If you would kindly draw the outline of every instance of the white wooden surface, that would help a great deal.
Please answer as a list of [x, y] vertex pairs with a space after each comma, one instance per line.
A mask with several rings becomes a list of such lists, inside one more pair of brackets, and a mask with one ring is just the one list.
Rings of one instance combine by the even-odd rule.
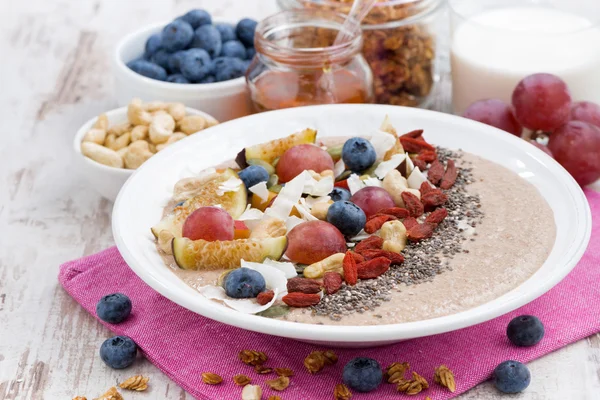
[[[236, 20], [247, 15], [258, 19], [276, 11], [274, 0], [154, 0], [150, 1], [96, 0], [5, 0], [0, 3], [0, 237], [0, 400], [70, 399], [77, 394], [92, 399], [133, 372], [151, 376], [151, 393], [127, 394], [126, 399], [192, 399], [185, 392], [145, 360], [126, 372], [113, 371], [105, 367], [97, 355], [99, 345], [110, 333], [79, 307], [57, 284], [58, 265], [63, 262], [99, 251], [113, 244], [110, 228], [111, 204], [87, 189], [84, 180], [72, 166], [71, 139], [79, 125], [89, 118], [115, 106], [109, 59], [113, 45], [122, 35], [141, 26], [176, 16], [193, 7], [205, 7], [215, 15]], [[530, 364], [533, 380], [527, 392], [510, 398], [529, 399], [600, 399], [600, 335], [596, 335]], [[460, 398], [474, 400], [503, 398], [486, 382]], [[432, 108], [448, 110], [448, 78], [444, 75]]]

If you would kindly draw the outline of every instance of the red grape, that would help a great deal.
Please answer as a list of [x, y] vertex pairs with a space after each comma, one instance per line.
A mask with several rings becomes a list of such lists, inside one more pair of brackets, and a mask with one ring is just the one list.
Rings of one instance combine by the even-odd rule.
[[182, 236], [194, 240], [202, 239], [208, 241], [226, 241], [234, 239], [234, 220], [224, 209], [216, 207], [201, 207], [190, 214], [184, 222]]
[[463, 115], [463, 117], [484, 123], [503, 130], [520, 137], [522, 132], [522, 127], [515, 118], [512, 107], [501, 100], [495, 99], [487, 99], [485, 100], [480, 100], [470, 105]]
[[391, 195], [384, 189], [379, 187], [370, 186], [359, 190], [350, 199], [350, 201], [360, 207], [364, 211], [367, 218], [384, 208], [396, 207], [394, 201]]
[[588, 123], [579, 121], [570, 121], [551, 134], [548, 146], [554, 157], [573, 177], [582, 187], [600, 179], [600, 128]]
[[336, 253], [342, 253], [346, 251], [346, 242], [344, 237], [338, 229], [330, 223], [323, 221], [308, 221], [300, 224], [296, 226], [287, 234], [288, 246], [285, 254], [291, 261], [304, 264], [311, 264], [320, 261], [329, 256]]
[[600, 128], [600, 105], [591, 102], [583, 101], [574, 103], [571, 109], [571, 120], [576, 120], [586, 122], [594, 125]]
[[568, 121], [570, 116], [571, 98], [569, 90], [565, 82], [556, 76], [545, 73], [538, 73], [526, 77], [518, 83], [512, 94], [512, 104], [514, 108], [516, 119], [525, 127], [532, 130], [552, 131], [558, 128]]
[[276, 168], [277, 173], [280, 182], [288, 182], [305, 170], [312, 170], [319, 173], [325, 170], [333, 170], [334, 165], [333, 160], [327, 152], [319, 147], [311, 144], [301, 144], [293, 147], [289, 149], [281, 156]]

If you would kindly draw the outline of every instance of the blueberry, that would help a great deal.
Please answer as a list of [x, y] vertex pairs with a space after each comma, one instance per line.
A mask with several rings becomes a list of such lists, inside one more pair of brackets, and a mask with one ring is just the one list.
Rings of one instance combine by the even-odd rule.
[[351, 197], [351, 193], [347, 190], [343, 188], [335, 187], [329, 195], [334, 202], [341, 201], [348, 201]]
[[160, 49], [161, 49], [161, 33], [157, 33], [155, 34], [150, 36], [147, 40], [145, 46], [145, 57], [148, 58], [150, 57]]
[[142, 60], [135, 60], [126, 64], [130, 69], [139, 74], [149, 78], [163, 81], [166, 80], [167, 76], [165, 69], [158, 65], [148, 61]]
[[174, 53], [169, 54], [169, 56], [167, 62], [168, 68], [171, 73], [176, 73], [180, 72], [180, 66], [181, 60], [186, 51], [182, 50], [181, 50]]
[[96, 312], [99, 318], [104, 321], [113, 324], [119, 323], [125, 320], [130, 314], [132, 307], [131, 300], [126, 295], [119, 293], [115, 293], [102, 297], [96, 306]]
[[213, 61], [213, 70], [215, 71], [215, 75], [216, 81], [224, 81], [234, 79], [240, 77], [244, 75], [247, 68], [247, 64], [243, 61], [237, 58], [229, 57], [219, 57]]
[[359, 392], [369, 392], [375, 390], [380, 384], [382, 382], [383, 374], [382, 370], [378, 362], [374, 359], [362, 357], [351, 359], [344, 367], [343, 374], [343, 382], [351, 388]]
[[342, 153], [342, 158], [347, 168], [355, 172], [361, 172], [373, 165], [376, 159], [376, 151], [368, 140], [359, 137], [355, 137], [346, 141], [343, 146]]
[[190, 24], [182, 20], [175, 20], [164, 27], [162, 35], [162, 47], [169, 52], [173, 52], [185, 49], [192, 41], [194, 37], [194, 31]]
[[124, 336], [114, 336], [104, 341], [101, 346], [99, 351], [101, 359], [110, 367], [116, 369], [122, 369], [131, 365], [135, 360], [137, 352], [137, 346], [131, 338]]
[[203, 84], [212, 83], [216, 82], [216, 79], [214, 75], [207, 75], [202, 79], [197, 82]]
[[174, 205], [174, 208], [182, 206], [185, 202], [185, 200], [183, 200]]
[[242, 267], [234, 270], [225, 277], [224, 283], [226, 294], [233, 298], [251, 298], [255, 297], [266, 288], [266, 283], [264, 277], [257, 271]]
[[211, 15], [207, 11], [200, 9], [194, 9], [189, 11], [184, 15], [178, 18], [185, 21], [190, 24], [193, 29], [195, 29], [202, 25], [211, 25], [212, 21]]
[[163, 49], [160, 49], [155, 53], [151, 56], [150, 61], [158, 65], [167, 71], [169, 71], [169, 59], [171, 58], [172, 54], [168, 52]]
[[525, 365], [517, 361], [508, 360], [502, 363], [497, 366], [494, 371], [495, 385], [498, 390], [504, 393], [517, 393], [522, 391], [529, 386], [531, 379], [530, 371]]
[[202, 49], [190, 49], [185, 52], [180, 61], [180, 69], [183, 76], [191, 82], [195, 82], [199, 81], [212, 73], [212, 65], [210, 57], [206, 51]]
[[235, 32], [235, 28], [232, 24], [224, 23], [216, 23], [218, 24], [214, 24], [215, 28], [220, 32], [221, 38], [224, 43], [231, 40], [237, 40], [237, 37]]
[[257, 21], [247, 18], [243, 18], [245, 19], [240, 20], [236, 26], [236, 34], [238, 38], [244, 45], [249, 47], [254, 45], [254, 36], [257, 24]]
[[246, 59], [251, 60], [254, 56], [256, 53], [256, 51], [254, 47], [250, 47], [246, 48]]
[[183, 75], [179, 74], [172, 74], [167, 77], [166, 81], [172, 83], [184, 84], [188, 84], [190, 83]]
[[246, 50], [243, 44], [236, 40], [232, 40], [224, 43], [221, 52], [221, 56], [226, 57], [233, 57], [238, 58], [242, 60], [246, 59]]
[[327, 214], [327, 221], [336, 227], [344, 236], [351, 237], [356, 235], [363, 229], [366, 222], [366, 216], [362, 209], [353, 203], [346, 201], [335, 201], [329, 208]]
[[206, 50], [212, 59], [213, 58], [217, 57], [221, 54], [222, 44], [221, 36], [219, 32], [214, 26], [210, 25], [203, 25], [196, 29], [194, 34], [194, 38], [191, 45], [192, 48], [200, 48]]
[[251, 165], [239, 172], [239, 177], [244, 183], [247, 189], [261, 182], [266, 182], [269, 178], [269, 174], [265, 168], [261, 166], [255, 165]]
[[537, 317], [529, 315], [522, 315], [511, 320], [507, 327], [507, 335], [509, 339], [514, 345], [524, 347], [532, 346], [540, 342], [543, 337], [545, 332], [543, 324]]

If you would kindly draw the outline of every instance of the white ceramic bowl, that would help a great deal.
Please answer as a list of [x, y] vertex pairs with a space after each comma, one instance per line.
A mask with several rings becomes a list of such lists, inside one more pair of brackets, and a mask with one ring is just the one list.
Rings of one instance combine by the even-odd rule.
[[[94, 190], [102, 196], [114, 202], [119, 191], [127, 179], [133, 174], [133, 170], [112, 167], [101, 164], [85, 156], [81, 152], [81, 143], [84, 136], [91, 128], [98, 118], [94, 117], [81, 126], [74, 137], [73, 147], [78, 168], [85, 177], [86, 181], [90, 188]], [[109, 122], [109, 126], [127, 121], [127, 107], [123, 107], [106, 112]], [[200, 115], [206, 118], [214, 119], [214, 117], [204, 112], [192, 108], [186, 107], [186, 111], [187, 115]]]
[[[557, 162], [527, 142], [490, 126], [456, 116], [419, 109], [379, 105], [327, 105], [295, 108], [254, 115], [217, 126], [207, 133], [173, 145], [143, 165], [124, 186], [117, 199], [113, 213], [113, 233], [120, 252], [135, 273], [154, 289], [171, 300], [197, 313], [221, 322], [257, 332], [332, 345], [361, 347], [383, 344], [450, 331], [480, 323], [511, 311], [535, 299], [550, 289], [568, 274], [582, 256], [591, 234], [591, 213], [585, 196], [575, 181]], [[460, 148], [501, 164], [517, 173], [536, 187], [554, 211], [557, 231], [555, 244], [546, 262], [531, 278], [510, 292], [483, 305], [448, 316], [408, 323], [371, 326], [335, 326], [302, 324], [243, 314], [208, 300], [180, 280], [165, 266], [156, 250], [149, 227], [158, 221], [175, 182], [185, 176], [234, 157], [242, 147], [284, 136], [307, 127], [317, 128], [319, 136], [344, 136], [374, 131], [387, 113], [400, 133], [423, 128], [429, 142], [450, 148]]]
[[147, 39], [152, 35], [161, 31], [168, 22], [164, 22], [140, 29], [126, 36], [118, 43], [114, 52], [112, 63], [116, 86], [117, 100], [120, 105], [127, 105], [132, 98], [138, 97], [145, 101], [160, 100], [170, 102], [181, 102], [193, 108], [204, 110], [221, 122], [248, 115], [252, 113], [252, 107], [246, 86], [245, 78], [241, 77], [227, 81], [208, 84], [180, 84], [160, 81], [148, 78], [136, 73], [127, 67], [126, 63], [142, 56]]

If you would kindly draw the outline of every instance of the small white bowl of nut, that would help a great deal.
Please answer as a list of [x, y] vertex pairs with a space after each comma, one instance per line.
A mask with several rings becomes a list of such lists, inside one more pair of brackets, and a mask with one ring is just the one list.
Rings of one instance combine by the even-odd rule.
[[207, 113], [187, 107], [181, 103], [171, 103], [156, 101], [144, 103], [139, 99], [133, 99], [128, 106], [109, 111], [87, 121], [76, 133], [73, 144], [78, 164], [90, 187], [107, 199], [114, 201], [121, 187], [137, 168], [156, 153], [173, 143], [217, 124], [217, 120]]

